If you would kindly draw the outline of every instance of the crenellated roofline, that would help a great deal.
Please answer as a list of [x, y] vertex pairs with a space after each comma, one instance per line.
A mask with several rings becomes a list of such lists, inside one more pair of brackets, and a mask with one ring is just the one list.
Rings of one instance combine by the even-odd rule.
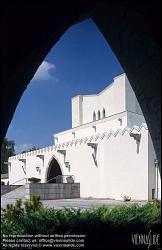
[[118, 136], [119, 135], [124, 135], [125, 133], [129, 133], [129, 134], [135, 131], [139, 133], [141, 129], [145, 129], [148, 130], [146, 123], [142, 123], [141, 126], [134, 126], [131, 128], [126, 127], [123, 129], [117, 129], [116, 131], [112, 130], [111, 129], [108, 133], [107, 131], [101, 134], [95, 134], [82, 138], [64, 142], [56, 145], [52, 145], [44, 148], [32, 151], [26, 153], [20, 154], [11, 157], [10, 156], [8, 161], [16, 160], [21, 158], [24, 159], [28, 157], [29, 156], [35, 156], [39, 155], [44, 154], [47, 152], [53, 151], [57, 151], [59, 149], [65, 149], [69, 147], [85, 144], [89, 143], [90, 142], [98, 142], [104, 139], [109, 139], [112, 135], [114, 138]]

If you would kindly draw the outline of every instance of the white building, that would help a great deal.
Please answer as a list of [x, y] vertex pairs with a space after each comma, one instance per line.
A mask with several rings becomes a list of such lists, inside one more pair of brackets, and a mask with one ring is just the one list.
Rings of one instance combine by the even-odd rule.
[[118, 199], [122, 199], [122, 196], [126, 195], [136, 200], [150, 200], [155, 197], [160, 197], [160, 175], [154, 163], [156, 157], [151, 138], [146, 125], [145, 120], [134, 93], [125, 74], [115, 77], [113, 83], [96, 95], [80, 95], [72, 98], [72, 129], [59, 133], [54, 135], [54, 145], [34, 151], [14, 156], [9, 158], [9, 184], [24, 184], [27, 179], [31, 177], [41, 178], [41, 182], [54, 181], [53, 178], [59, 175], [74, 175], [75, 181], [80, 183], [80, 193], [81, 197], [109, 198]]

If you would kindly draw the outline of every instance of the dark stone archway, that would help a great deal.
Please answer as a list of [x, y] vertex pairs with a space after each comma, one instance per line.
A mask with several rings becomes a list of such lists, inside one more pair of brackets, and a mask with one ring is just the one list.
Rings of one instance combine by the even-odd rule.
[[56, 179], [53, 179], [53, 178], [58, 176], [63, 174], [62, 173], [62, 172], [59, 164], [55, 158], [54, 157], [50, 163], [47, 174], [47, 182], [50, 183], [56, 183]]
[[161, 145], [160, 141], [161, 135], [161, 100], [160, 96], [161, 84], [161, 25], [160, 19], [161, 11], [161, 0], [155, 0], [146, 1], [136, 0], [107, 0], [106, 2], [100, 1], [68, 1], [34, 0], [36, 1], [3, 0], [2, 9], [2, 33], [1, 59], [2, 57], [1, 75], [1, 141], [3, 140], [14, 113], [17, 105], [23, 93], [37, 69], [49, 51], [56, 43], [66, 30], [75, 23], [90, 17], [92, 18], [110, 45], [122, 66], [134, 90], [143, 112], [152, 138], [158, 160], [161, 161]]

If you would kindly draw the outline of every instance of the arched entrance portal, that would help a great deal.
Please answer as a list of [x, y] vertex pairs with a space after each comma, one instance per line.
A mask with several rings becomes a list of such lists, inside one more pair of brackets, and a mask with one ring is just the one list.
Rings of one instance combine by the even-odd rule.
[[53, 158], [49, 166], [47, 174], [47, 182], [50, 183], [55, 183], [56, 181], [56, 179], [52, 179], [55, 177], [59, 175], [62, 175], [62, 172], [59, 164], [55, 158]]

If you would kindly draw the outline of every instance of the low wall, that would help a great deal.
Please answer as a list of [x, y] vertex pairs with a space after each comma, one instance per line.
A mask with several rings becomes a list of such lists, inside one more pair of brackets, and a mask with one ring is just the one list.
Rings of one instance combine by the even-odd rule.
[[22, 185], [1, 185], [1, 196], [15, 189], [20, 187]]
[[62, 199], [69, 199], [76, 198], [80, 198], [80, 183], [32, 183], [28, 183], [26, 184], [25, 185], [25, 197], [26, 199], [30, 199], [32, 195], [39, 195], [42, 201], [43, 200]]

